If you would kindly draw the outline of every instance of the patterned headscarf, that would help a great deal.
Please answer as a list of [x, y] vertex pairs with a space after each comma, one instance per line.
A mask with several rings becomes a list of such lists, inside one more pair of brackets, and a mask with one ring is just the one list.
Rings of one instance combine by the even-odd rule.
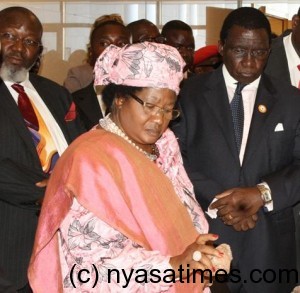
[[145, 43], [129, 44], [122, 48], [112, 45], [105, 49], [96, 62], [94, 70], [95, 78], [94, 85], [106, 85], [112, 83], [122, 85], [141, 87], [166, 88], [173, 90], [177, 95], [179, 92], [179, 85], [183, 77], [183, 69], [185, 63], [176, 48], [167, 45], [149, 42], [143, 42]]

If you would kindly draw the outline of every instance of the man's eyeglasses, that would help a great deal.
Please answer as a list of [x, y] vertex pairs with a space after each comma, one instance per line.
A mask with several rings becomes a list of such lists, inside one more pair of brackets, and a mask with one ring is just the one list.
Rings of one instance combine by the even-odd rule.
[[159, 43], [163, 44], [165, 41], [165, 37], [164, 37], [160, 35], [156, 37], [143, 37], [140, 39], [139, 40], [140, 43], [145, 42], [145, 41]]
[[25, 47], [30, 48], [37, 48], [43, 45], [39, 42], [30, 38], [20, 38], [17, 36], [11, 33], [7, 32], [0, 34], [1, 41], [14, 44], [15, 43], [19, 41], [21, 41]]
[[109, 41], [111, 40], [99, 40], [98, 43], [99, 46], [105, 48], [111, 45], [112, 44], [116, 46], [121, 48], [128, 44], [129, 42], [127, 40], [123, 40], [123, 39], [121, 40], [117, 40], [114, 42]]
[[144, 110], [145, 114], [150, 115], [157, 115], [158, 113], [162, 113], [165, 118], [169, 120], [173, 120], [179, 117], [180, 113], [180, 111], [176, 109], [165, 109], [151, 103], [146, 102], [140, 99], [140, 98], [133, 94], [129, 94], [133, 99], [142, 105]]
[[264, 59], [268, 54], [270, 50], [268, 49], [248, 49], [237, 47], [233, 47], [229, 49], [231, 50], [231, 51], [236, 58], [243, 58], [249, 55], [256, 59]]

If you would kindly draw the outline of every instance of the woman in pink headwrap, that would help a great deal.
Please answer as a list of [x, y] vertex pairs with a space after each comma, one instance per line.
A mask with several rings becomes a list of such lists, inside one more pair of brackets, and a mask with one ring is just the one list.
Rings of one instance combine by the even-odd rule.
[[[185, 172], [176, 139], [168, 127], [169, 122], [179, 116], [179, 111], [174, 108], [183, 72], [184, 62], [175, 48], [166, 45], [145, 42], [119, 48], [112, 45], [101, 54], [95, 65], [95, 85], [106, 85], [102, 97], [112, 112], [99, 122], [99, 126], [78, 138], [66, 151], [58, 162], [49, 182], [41, 213], [33, 252], [29, 269], [29, 280], [34, 292], [142, 292], [196, 292], [209, 291], [207, 286], [211, 276], [220, 268], [228, 270], [231, 258], [229, 247], [225, 245], [215, 248], [210, 244], [219, 237], [213, 234], [207, 234], [208, 228], [203, 212], [195, 199], [192, 185]], [[207, 269], [207, 276], [202, 272]]]

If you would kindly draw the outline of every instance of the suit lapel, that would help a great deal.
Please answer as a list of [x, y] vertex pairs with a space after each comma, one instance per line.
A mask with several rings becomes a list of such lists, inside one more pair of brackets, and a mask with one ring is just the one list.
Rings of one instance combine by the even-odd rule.
[[0, 87], [1, 95], [1, 101], [2, 105], [0, 106], [4, 109], [4, 113], [6, 113], [8, 117], [8, 118], [15, 127], [20, 136], [31, 153], [33, 153], [36, 158], [37, 162], [39, 162], [39, 160], [36, 149], [34, 145], [32, 137], [28, 129], [25, 124], [24, 120], [18, 108], [16, 103], [11, 95], [4, 82], [1, 82]]
[[[263, 140], [266, 133], [265, 128], [266, 130], [267, 121], [269, 121], [274, 106], [277, 100], [274, 96], [274, 90], [270, 82], [266, 76], [262, 75], [257, 93], [249, 132], [245, 154], [243, 162], [243, 167], [249, 160], [251, 161], [262, 140]], [[265, 107], [266, 111], [265, 113], [261, 109], [261, 105]]]
[[240, 164], [235, 141], [235, 136], [234, 131], [231, 111], [229, 103], [229, 100], [225, 83], [222, 72], [222, 67], [213, 72], [207, 84], [209, 89], [204, 93], [204, 96], [222, 131], [223, 135], [234, 158], [238, 164]]

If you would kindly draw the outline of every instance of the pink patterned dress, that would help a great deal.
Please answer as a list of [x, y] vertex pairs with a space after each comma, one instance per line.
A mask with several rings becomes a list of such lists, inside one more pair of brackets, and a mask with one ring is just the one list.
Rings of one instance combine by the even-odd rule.
[[[158, 282], [159, 278], [163, 276], [163, 271], [171, 269], [169, 262], [170, 256], [162, 255], [157, 251], [146, 250], [87, 210], [74, 199], [72, 206], [67, 216], [63, 221], [60, 227], [59, 238], [60, 259], [64, 285], [64, 292], [87, 292], [91, 293], [98, 292], [157, 292], [172, 291], [173, 282]], [[157, 166], [170, 179], [179, 198], [187, 209], [195, 227], [200, 234], [208, 233], [208, 226], [202, 210], [196, 201], [191, 183], [184, 169], [177, 141], [173, 133], [168, 129], [157, 143], [160, 155], [156, 162]], [[73, 268], [73, 276], [81, 272], [81, 279], [86, 280], [95, 276], [97, 269], [98, 280], [94, 288], [91, 288], [91, 282], [81, 283], [76, 279], [71, 280], [70, 272]], [[155, 270], [157, 277], [150, 274], [151, 270]]]

